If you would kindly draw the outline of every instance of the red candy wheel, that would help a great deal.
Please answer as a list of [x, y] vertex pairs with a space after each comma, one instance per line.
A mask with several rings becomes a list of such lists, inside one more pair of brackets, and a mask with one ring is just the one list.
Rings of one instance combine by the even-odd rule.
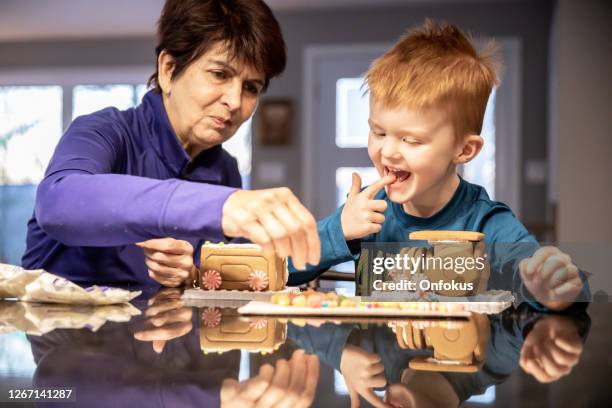
[[254, 291], [262, 291], [268, 288], [269, 284], [269, 280], [267, 274], [261, 270], [255, 270], [249, 274], [248, 281], [249, 288]]
[[249, 324], [249, 326], [254, 329], [262, 329], [266, 327], [267, 327], [268, 322], [267, 319], [263, 318], [253, 319]]
[[216, 270], [210, 269], [203, 272], [202, 277], [202, 285], [205, 289], [210, 290], [215, 290], [219, 289], [222, 283], [222, 279], [220, 273]]
[[209, 327], [211, 328], [216, 327], [220, 324], [221, 320], [221, 312], [216, 308], [206, 308], [202, 314], [202, 321], [205, 327]]

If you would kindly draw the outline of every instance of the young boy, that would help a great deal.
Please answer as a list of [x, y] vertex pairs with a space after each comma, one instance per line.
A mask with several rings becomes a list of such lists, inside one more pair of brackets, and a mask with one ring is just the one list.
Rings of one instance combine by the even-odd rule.
[[351, 189], [345, 204], [318, 224], [322, 247], [321, 263], [315, 268], [291, 272], [289, 280], [290, 285], [314, 279], [321, 271], [341, 262], [358, 259], [361, 244], [368, 242], [406, 242], [409, 233], [421, 230], [458, 230], [483, 232], [487, 245], [502, 243], [520, 243], [533, 248], [528, 254], [518, 257], [516, 251], [510, 250], [498, 259], [498, 270], [511, 261], [530, 293], [546, 307], [557, 310], [563, 309], [573, 302], [584, 287], [580, 274], [568, 255], [553, 247], [537, 248], [537, 242], [504, 204], [491, 201], [483, 188], [463, 180], [457, 173], [457, 166], [471, 161], [480, 151], [484, 142], [480, 134], [487, 101], [493, 87], [498, 83], [497, 66], [491, 49], [479, 54], [463, 33], [452, 25], [426, 21], [424, 25], [408, 32], [395, 46], [373, 63], [366, 75], [370, 96], [368, 154], [381, 179], [362, 190], [360, 177], [354, 173]]

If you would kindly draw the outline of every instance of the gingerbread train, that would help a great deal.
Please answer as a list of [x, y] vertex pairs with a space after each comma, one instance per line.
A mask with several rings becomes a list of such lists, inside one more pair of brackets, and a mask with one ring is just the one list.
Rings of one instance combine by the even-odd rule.
[[287, 264], [287, 259], [264, 254], [260, 246], [253, 244], [225, 244], [221, 243], [215, 244], [207, 243], [202, 246], [201, 254], [200, 274], [198, 284], [202, 290], [230, 290], [253, 291], [277, 291], [285, 288], [288, 277]]

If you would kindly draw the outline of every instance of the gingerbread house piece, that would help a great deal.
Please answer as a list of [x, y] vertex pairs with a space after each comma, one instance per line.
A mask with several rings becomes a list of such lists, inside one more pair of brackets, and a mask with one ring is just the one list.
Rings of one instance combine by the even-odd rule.
[[[440, 267], [441, 262], [428, 262], [427, 265], [434, 265], [434, 267], [423, 268], [423, 272], [431, 282], [443, 281], [448, 282], [471, 283], [473, 290], [437, 290], [436, 293], [447, 296], [472, 296], [486, 291], [491, 268], [486, 258], [486, 250], [484, 240], [485, 234], [478, 232], [464, 231], [425, 230], [413, 232], [409, 235], [409, 239], [428, 241], [431, 246], [425, 253], [425, 259], [441, 261], [451, 258], [463, 261], [461, 270]], [[476, 258], [480, 258], [481, 263], [476, 262]]]
[[253, 244], [203, 244], [201, 251], [200, 280], [200, 288], [206, 289], [245, 290], [277, 291], [285, 288], [288, 277], [287, 259], [264, 254], [260, 246]]

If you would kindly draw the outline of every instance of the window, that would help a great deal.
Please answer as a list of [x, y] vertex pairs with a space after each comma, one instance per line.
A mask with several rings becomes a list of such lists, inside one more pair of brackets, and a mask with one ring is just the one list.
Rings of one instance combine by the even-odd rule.
[[495, 107], [496, 89], [494, 89], [489, 98], [486, 109], [481, 134], [484, 140], [484, 144], [483, 148], [476, 158], [463, 167], [463, 177], [470, 182], [483, 186], [485, 188], [491, 199], [495, 199], [495, 187], [496, 165], [495, 161], [496, 157], [496, 137], [495, 114]]
[[58, 86], [0, 86], [0, 226], [0, 262], [19, 264], [21, 256], [25, 248], [25, 237], [27, 221], [31, 217], [35, 194], [36, 186], [41, 180], [54, 148], [60, 138], [62, 129], [62, 88]]
[[[91, 84], [75, 83], [69, 72], [62, 76], [61, 85], [28, 86], [0, 86], [0, 226], [0, 262], [20, 264], [22, 254], [25, 250], [26, 226], [32, 214], [37, 186], [44, 176], [44, 172], [63, 131], [72, 119], [111, 106], [124, 110], [138, 105], [147, 91], [146, 85], [135, 83], [99, 83]], [[244, 188], [249, 186], [251, 166], [251, 119], [238, 130], [234, 137], [224, 144], [224, 148], [237, 158]], [[41, 82], [38, 78], [31, 82]], [[51, 79], [43, 82], [54, 82]], [[94, 74], [87, 74], [93, 78]]]
[[120, 110], [124, 110], [139, 104], [143, 95], [140, 95], [143, 89], [147, 89], [145, 85], [131, 85], [116, 84], [112, 85], [78, 85], [73, 88], [73, 100], [72, 119], [82, 115], [91, 113], [102, 109], [106, 107], [113, 106]]
[[25, 185], [38, 183], [42, 178], [46, 166], [61, 135], [62, 125], [62, 89], [58, 86], [10, 86], [0, 88], [0, 180], [2, 185]]
[[369, 99], [363, 86], [365, 78], [359, 77], [357, 78], [341, 78], [336, 81], [336, 145], [340, 148], [362, 148], [367, 147], [369, 128], [368, 122], [369, 112]]

